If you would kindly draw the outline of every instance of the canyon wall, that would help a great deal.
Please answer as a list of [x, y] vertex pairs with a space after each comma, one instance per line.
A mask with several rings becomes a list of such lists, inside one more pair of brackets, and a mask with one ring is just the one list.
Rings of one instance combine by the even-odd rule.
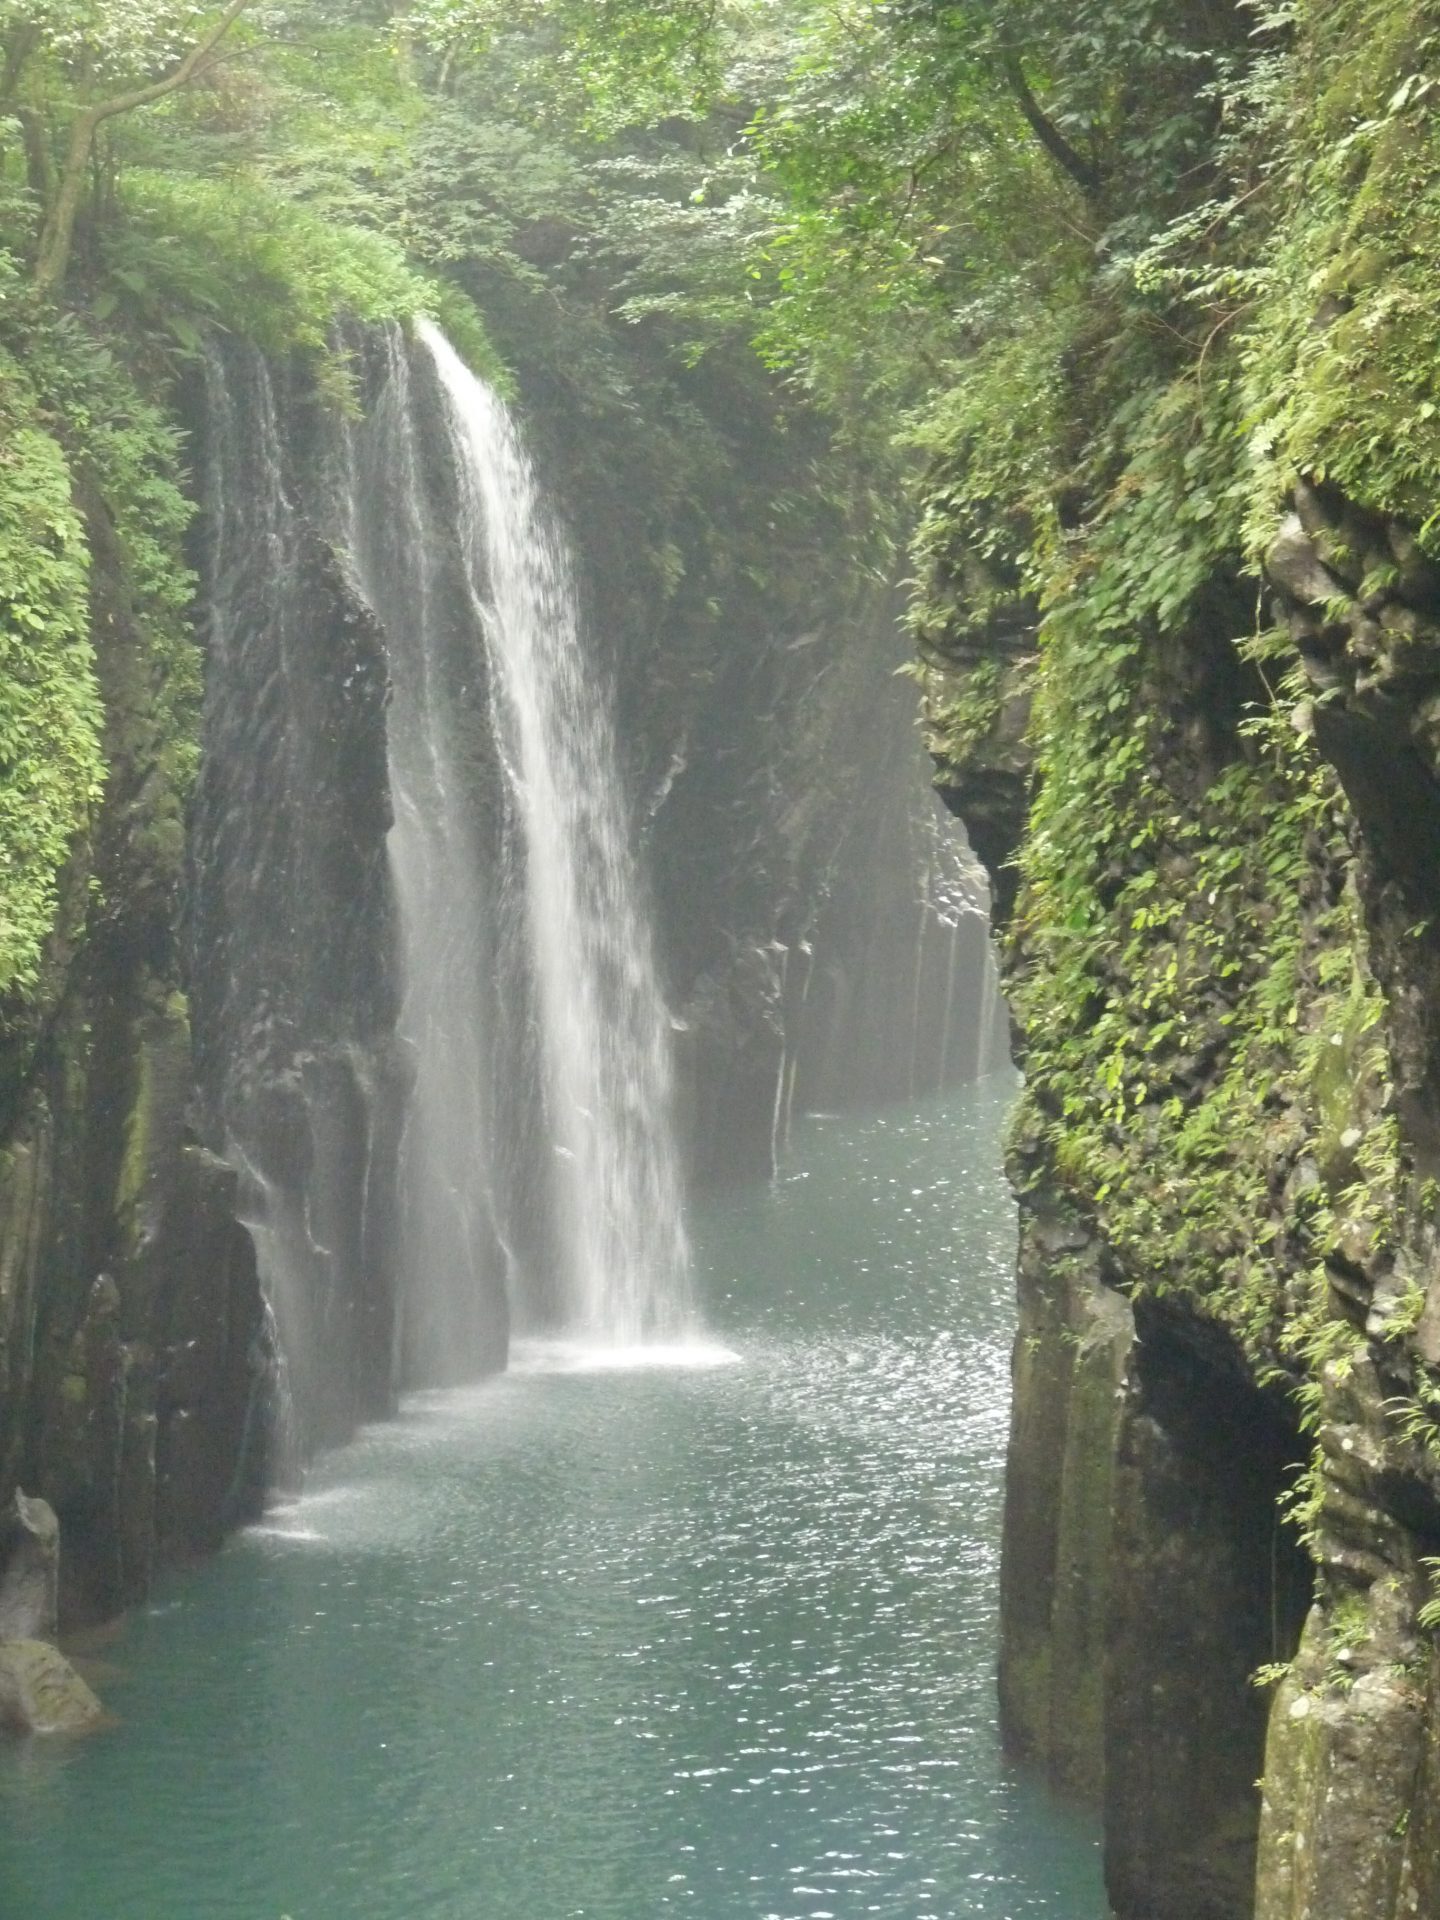
[[[1238, 51], [1235, 9], [1202, 3], [1175, 11], [1150, 98], [1136, 96], [1116, 140], [1125, 166], [1079, 180], [1072, 204], [1103, 233], [1100, 255], [959, 371], [932, 438], [914, 615], [937, 779], [992, 871], [1023, 1091], [1008, 1149], [1021, 1214], [1020, 1307], [1006, 1520], [1000, 1696], [1011, 1751], [1102, 1810], [1108, 1890], [1119, 1920], [1392, 1920], [1440, 1912], [1434, 1791], [1440, 1712], [1440, 1385], [1436, 1065], [1439, 616], [1434, 263], [1415, 238], [1432, 230], [1440, 165], [1432, 113], [1411, 102], [1435, 39], [1432, 8], [1334, 3], [1275, 9]], [[1191, 141], [1190, 174], [1150, 165], [1144, 129]], [[1210, 117], [1187, 76], [1202, 66], [1233, 117]]]
[[[1142, 589], [1129, 620], [1045, 620], [1017, 571], [997, 579], [969, 522], [931, 528], [931, 621], [920, 630], [938, 782], [992, 865], [1024, 1090], [1008, 1153], [1021, 1212], [1020, 1313], [1006, 1515], [1000, 1696], [1010, 1750], [1103, 1813], [1107, 1883], [1118, 1920], [1391, 1920], [1440, 1912], [1435, 1801], [1440, 1705], [1436, 1580], [1440, 1559], [1436, 1105], [1440, 575], [1413, 518], [1312, 473], [1292, 482], [1247, 584], [1243, 548], [1214, 551], [1180, 618], [1157, 619]], [[1307, 353], [1355, 354], [1347, 305], [1314, 322]], [[1131, 555], [1136, 581], [1168, 560], [1159, 534]]]

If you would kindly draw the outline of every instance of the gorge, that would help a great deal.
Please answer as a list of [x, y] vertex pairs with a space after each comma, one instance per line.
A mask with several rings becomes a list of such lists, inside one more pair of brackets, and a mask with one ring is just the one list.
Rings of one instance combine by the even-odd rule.
[[1435, 878], [1440, 600], [1439, 156], [1432, 0], [524, 0], [13, 0], [0, 26], [0, 1721], [32, 1728], [69, 1650], [117, 1717], [83, 1743], [25, 1734], [0, 1746], [0, 1905], [28, 1916], [453, 1914], [1060, 1915], [1127, 1920], [1440, 1920], [1440, 1445]]
[[[388, 1540], [434, 1596], [465, 1591], [477, 1604], [444, 1691], [513, 1658], [505, 1594], [538, 1607], [577, 1522], [573, 1421], [588, 1427], [598, 1560], [578, 1620], [599, 1661], [572, 1698], [586, 1721], [630, 1662], [627, 1591], [680, 1578], [677, 1552], [703, 1570], [715, 1486], [729, 1483], [732, 1597], [656, 1595], [671, 1632], [708, 1620], [716, 1674], [728, 1620], [778, 1618], [738, 1633], [766, 1664], [755, 1697], [813, 1692], [813, 1708], [772, 1732], [775, 1899], [798, 1874], [810, 1901], [857, 1887], [941, 1911], [977, 1878], [995, 1889], [975, 1911], [1049, 1908], [1051, 1873], [1100, 1911], [1089, 1835], [1016, 1796], [998, 1769], [982, 1660], [964, 1664], [973, 1749], [958, 1763], [925, 1704], [943, 1678], [921, 1648], [881, 1727], [870, 1727], [899, 1605], [920, 1605], [951, 1569], [944, 1526], [888, 1606], [887, 1540], [841, 1542], [857, 1502], [922, 1512], [935, 1465], [920, 1440], [957, 1390], [975, 1401], [957, 1439], [958, 1523], [974, 1533], [977, 1620], [990, 1620], [1010, 1218], [987, 1160], [1008, 1089], [982, 1079], [1003, 1051], [996, 996], [963, 972], [965, 926], [983, 927], [979, 883], [960, 838], [924, 807], [912, 753], [859, 769], [878, 811], [860, 848], [907, 868], [895, 990], [846, 991], [854, 938], [820, 869], [795, 876], [815, 890], [793, 999], [778, 951], [773, 1089], [752, 1112], [753, 1154], [783, 1153], [783, 1186], [709, 1203], [705, 1313], [692, 1303], [668, 1065], [669, 1034], [603, 675], [529, 463], [503, 407], [429, 326], [354, 336], [363, 404], [347, 419], [250, 347], [216, 344], [196, 385], [206, 682], [184, 931], [202, 1150], [237, 1175], [231, 1201], [253, 1249], [228, 1339], [192, 1408], [167, 1404], [176, 1359], [122, 1346], [128, 1408], [154, 1393], [162, 1475], [173, 1424], [202, 1424], [226, 1493], [210, 1524], [255, 1523], [240, 1539], [261, 1551], [253, 1648], [236, 1631], [233, 1549], [212, 1571], [161, 1587], [155, 1622], [211, 1592], [226, 1671], [252, 1675], [281, 1650], [266, 1619], [290, 1580], [269, 1555], [297, 1550], [321, 1582], [370, 1592], [334, 1656], [395, 1629]], [[198, 1751], [174, 1713], [200, 1682], [177, 1638], [151, 1679], [132, 1629], [111, 1692], [123, 1721], [44, 1784], [27, 1764], [5, 1774], [7, 1897], [47, 1913], [287, 1910], [340, 1913], [358, 1896], [345, 1860], [371, 1819], [364, 1793], [340, 1792], [360, 1826], [299, 1866], [256, 1839], [248, 1760], [185, 1815], [204, 1878], [160, 1865], [176, 1806], [141, 1840], [105, 1761], [191, 1773]], [[663, 1879], [722, 1912], [748, 1829], [682, 1844], [705, 1804], [645, 1843], [637, 1829], [597, 1896], [593, 1864], [629, 1794], [672, 1792], [617, 1756], [615, 1776], [585, 1760], [556, 1881], [498, 1843], [479, 1881], [451, 1882], [468, 1848], [451, 1835], [364, 1896], [372, 1912], [472, 1912], [473, 1902], [599, 1898], [618, 1917], [650, 1899], [660, 1858], [713, 1855]], [[61, 1512], [68, 1624], [109, 1610], [79, 1581], [138, 1515], [85, 1509], [46, 1477], [43, 1454], [21, 1471]], [[928, 1214], [896, 1198], [902, 1185], [949, 1208], [959, 1264], [985, 1286], [988, 1316], [955, 1351], [922, 1254]], [[629, 1492], [624, 1460], [655, 1448], [701, 1461], [660, 1504], [680, 1542]], [[488, 1750], [499, 1805], [521, 1751], [472, 1745], [496, 1712], [479, 1699], [449, 1720], [461, 1743], [443, 1766], [467, 1780]], [[959, 1768], [977, 1815], [963, 1851], [931, 1810], [930, 1770]], [[149, 1752], [124, 1700], [130, 1660], [182, 1745]], [[800, 1119], [818, 1089], [847, 1102], [938, 1100], [864, 1123]], [[690, 1689], [677, 1645], [633, 1701], [680, 1713]], [[720, 1694], [682, 1781], [728, 1777]], [[837, 1436], [814, 1456], [833, 1484], [819, 1505], [787, 1469], [815, 1423]], [[362, 1510], [391, 1485], [426, 1518], [418, 1534], [395, 1510], [334, 1534], [321, 1514]], [[877, 1317], [867, 1278], [882, 1267], [916, 1294], [901, 1318]], [[314, 1472], [298, 1500], [274, 1506], [274, 1488], [419, 1387]], [[796, 1569], [745, 1593], [753, 1572], [811, 1531]], [[839, 1742], [830, 1812], [812, 1826], [806, 1797]], [[537, 1482], [551, 1516], [532, 1537], [510, 1483]], [[831, 1592], [831, 1562], [860, 1550], [853, 1602]], [[787, 1642], [781, 1622], [808, 1589], [814, 1637]], [[551, 1687], [571, 1656], [542, 1647], [529, 1687]], [[236, 1761], [265, 1742], [227, 1703]], [[122, 1327], [138, 1306], [124, 1271], [105, 1305]], [[436, 1490], [500, 1474], [479, 1507]], [[310, 1606], [284, 1603], [307, 1664]], [[956, 1138], [972, 1140], [973, 1174], [946, 1172]], [[929, 1836], [890, 1801], [904, 1776]], [[358, 1731], [341, 1739], [346, 1773], [370, 1740]], [[544, 1716], [512, 1721], [522, 1747], [542, 1734]], [[808, 673], [809, 699], [855, 699]], [[496, 1371], [511, 1385], [433, 1391]], [[581, 1734], [582, 1756], [607, 1745], [602, 1723]], [[861, 1437], [895, 1427], [878, 1461]], [[870, 1084], [866, 1045], [894, 1078]]]

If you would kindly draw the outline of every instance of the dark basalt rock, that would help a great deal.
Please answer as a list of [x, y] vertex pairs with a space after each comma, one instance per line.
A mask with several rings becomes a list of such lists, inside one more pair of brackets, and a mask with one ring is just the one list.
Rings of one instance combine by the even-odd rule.
[[682, 1113], [695, 1173], [708, 1183], [769, 1172], [794, 1114], [922, 1095], [974, 1072], [981, 1005], [974, 988], [985, 962], [984, 888], [960, 831], [924, 793], [911, 693], [893, 678], [894, 608], [878, 593], [871, 602], [835, 612], [825, 627], [787, 639], [761, 631], [727, 639], [727, 656], [671, 705], [645, 707], [637, 688], [628, 692], [657, 742], [674, 740], [647, 825], [655, 916], [673, 1006], [683, 1029], [677, 1046]]
[[[74, 914], [51, 958], [49, 998], [6, 1038], [0, 1080], [0, 1430], [0, 1501], [11, 1502], [22, 1485], [54, 1508], [65, 1538], [57, 1595], [62, 1623], [108, 1616], [143, 1595], [159, 1552], [181, 1557], [214, 1543], [222, 1526], [247, 1512], [264, 1460], [240, 1467], [245, 1414], [234, 1406], [235, 1364], [264, 1322], [251, 1243], [234, 1218], [235, 1176], [194, 1146], [189, 1111], [193, 1095], [189, 1022], [174, 934], [182, 847], [172, 771], [177, 749], [156, 718], [147, 649], [127, 598], [122, 564], [102, 501], [85, 494], [93, 550], [92, 601], [110, 773], [91, 841], [75, 851]], [[206, 1511], [173, 1502], [166, 1465], [181, 1423], [191, 1423], [214, 1466], [205, 1489]], [[183, 1359], [191, 1378], [182, 1398], [164, 1385]]]
[[1138, 1348], [1124, 1400], [1111, 1513], [1111, 1589], [1105, 1670], [1106, 1871], [1111, 1900], [1121, 1920], [1163, 1913], [1170, 1920], [1225, 1920], [1246, 1910], [1255, 1883], [1259, 1777], [1264, 1763], [1267, 1699], [1251, 1680], [1257, 1669], [1288, 1657], [1311, 1601], [1312, 1575], [1277, 1506], [1300, 1464], [1300, 1439], [1283, 1407], [1257, 1391], [1233, 1353], [1217, 1360], [1209, 1330], [1147, 1304], [1137, 1313]]
[[[1335, 1920], [1362, 1913], [1389, 1920], [1440, 1912], [1435, 1814], [1438, 1701], [1434, 1650], [1418, 1616], [1432, 1589], [1427, 1569], [1440, 1548], [1440, 1467], [1423, 1438], [1436, 1361], [1437, 1246], [1432, 1211], [1420, 1189], [1440, 1168], [1440, 775], [1440, 573], [1408, 529], [1357, 508], [1324, 485], [1301, 484], [1295, 505], [1307, 541], [1336, 583], [1319, 628], [1312, 594], [1285, 564], [1269, 566], [1277, 619], [1287, 626], [1317, 695], [1309, 720], [1316, 743], [1335, 768], [1358, 823], [1370, 962], [1386, 996], [1388, 1052], [1406, 1183], [1390, 1253], [1336, 1264], [1335, 1297], [1367, 1339], [1360, 1359], [1343, 1369], [1325, 1370], [1320, 1381], [1321, 1497], [1314, 1545], [1321, 1572], [1317, 1605], [1271, 1715], [1260, 1842], [1256, 1920]], [[1398, 1302], [1407, 1290], [1424, 1294], [1424, 1307], [1395, 1325]]]
[[[390, 1251], [394, 1214], [394, 1152], [406, 1080], [395, 1037], [399, 1000], [385, 837], [391, 824], [385, 717], [388, 683], [383, 633], [321, 525], [333, 506], [324, 464], [324, 420], [310, 386], [239, 345], [211, 357], [199, 425], [204, 503], [199, 550], [206, 659], [204, 750], [190, 838], [187, 938], [201, 1132], [208, 1147], [237, 1166], [239, 1212], [264, 1238], [301, 1427], [292, 1437], [301, 1452], [348, 1437], [358, 1420], [386, 1413], [393, 1401], [394, 1306]], [[218, 1480], [188, 1399], [182, 1413], [165, 1453], [167, 1478], [195, 1517]], [[257, 1321], [230, 1351], [236, 1400], [245, 1400], [274, 1366], [273, 1339]]]
[[[1306, 1191], [1341, 1195], [1357, 1175], [1368, 1132], [1392, 1113], [1400, 1136], [1401, 1193], [1387, 1234], [1341, 1219], [1328, 1260], [1328, 1305], [1348, 1343], [1312, 1382], [1319, 1449], [1305, 1554], [1277, 1511], [1311, 1452], [1283, 1398], [1283, 1377], [1224, 1331], [1223, 1304], [1178, 1287], [1130, 1304], [1128, 1275], [1105, 1241], [1105, 1201], [1083, 1204], [1025, 1129], [1015, 1139], [1011, 1168], [1021, 1203], [1020, 1305], [1002, 1582], [1001, 1714], [1010, 1748], [1103, 1809], [1109, 1894], [1120, 1920], [1398, 1920], [1440, 1912], [1436, 1874], [1439, 1685], [1431, 1636], [1420, 1624], [1440, 1546], [1440, 1474], [1430, 1416], [1440, 1344], [1440, 1249], [1429, 1182], [1440, 1172], [1440, 574], [1409, 533], [1314, 486], [1303, 486], [1268, 560], [1276, 618], [1287, 626], [1316, 696], [1295, 717], [1334, 767], [1354, 817], [1369, 966], [1385, 995], [1386, 1086], [1362, 1097], [1350, 1083], [1345, 1051], [1320, 1054], [1307, 1089], [1314, 1111], [1276, 1113], [1272, 1199], [1277, 1230]], [[1165, 775], [1172, 791], [1200, 795], [1237, 745], [1232, 716], [1248, 698], [1224, 636], [1241, 629], [1219, 604], [1208, 630], [1148, 691], [1170, 751]], [[950, 761], [962, 814], [973, 777], [982, 819], [993, 792], [982, 742], [972, 767]], [[1201, 1046], [1176, 1071], [1181, 1098], [1203, 1095], [1220, 1054]], [[1270, 1693], [1250, 1684], [1262, 1667], [1280, 1678]]]

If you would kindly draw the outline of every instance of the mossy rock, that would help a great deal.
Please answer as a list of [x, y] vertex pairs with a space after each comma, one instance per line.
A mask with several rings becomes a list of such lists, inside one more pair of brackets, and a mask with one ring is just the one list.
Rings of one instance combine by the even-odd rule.
[[76, 1734], [96, 1730], [103, 1718], [103, 1710], [96, 1695], [57, 1649], [43, 1642], [31, 1640], [0, 1641], [0, 1728], [16, 1734]]

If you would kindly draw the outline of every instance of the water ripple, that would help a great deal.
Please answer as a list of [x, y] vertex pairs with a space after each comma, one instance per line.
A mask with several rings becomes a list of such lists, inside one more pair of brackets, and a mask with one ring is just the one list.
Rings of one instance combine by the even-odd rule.
[[1100, 1920], [1094, 1833], [1005, 1772], [997, 1752], [992, 1705], [1000, 1474], [1006, 1430], [1013, 1224], [991, 1145], [1004, 1089], [991, 1087], [936, 1115], [814, 1123], [804, 1145], [804, 1179], [727, 1200], [698, 1223], [697, 1246], [722, 1341], [701, 1364], [592, 1366], [565, 1347], [525, 1349], [516, 1372], [479, 1390], [421, 1397], [325, 1464], [302, 1499], [167, 1592], [165, 1614], [137, 1620], [122, 1651], [134, 1677], [113, 1691], [120, 1729], [55, 1763], [0, 1762], [0, 1913], [73, 1920], [591, 1920], [923, 1920]]

